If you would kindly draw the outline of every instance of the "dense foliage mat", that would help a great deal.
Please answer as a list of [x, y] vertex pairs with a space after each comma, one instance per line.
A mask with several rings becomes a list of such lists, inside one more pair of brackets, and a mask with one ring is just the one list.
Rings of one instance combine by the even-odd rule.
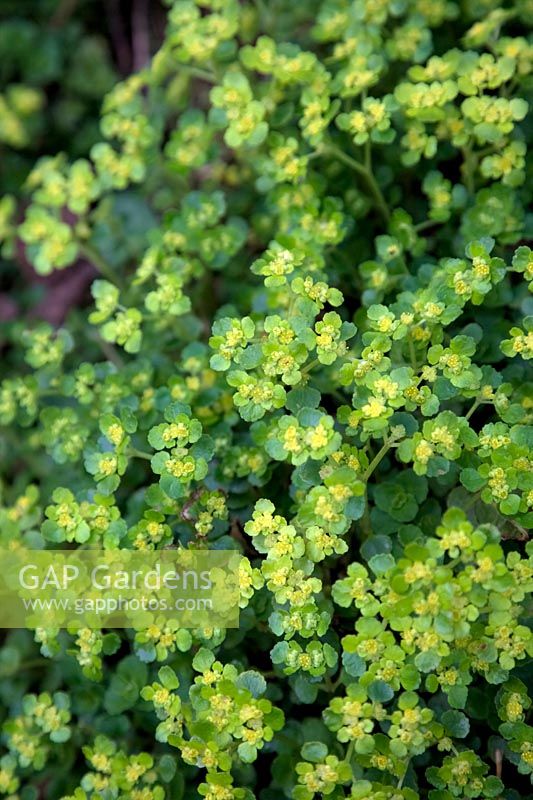
[[[38, 159], [26, 182], [27, 200], [22, 223], [11, 195], [0, 201], [3, 257], [7, 266], [21, 250], [42, 276], [89, 261], [102, 275], [93, 282], [91, 307], [72, 310], [62, 329], [18, 319], [4, 327], [0, 417], [4, 479], [0, 520], [1, 546], [237, 549], [242, 551], [240, 629], [187, 630], [165, 621], [140, 631], [18, 631], [5, 636], [0, 653], [0, 693], [3, 709], [0, 793], [11, 799], [250, 800], [515, 798], [527, 796], [533, 757], [527, 684], [533, 646], [526, 602], [533, 580], [528, 531], [533, 527], [532, 392], [528, 362], [533, 353], [531, 215], [532, 174], [525, 150], [532, 126], [526, 115], [532, 92], [531, 2], [424, 0], [282, 1], [180, 0], [169, 3], [167, 36], [149, 66], [114, 86], [103, 102], [100, 139], [87, 152]], [[0, 97], [0, 139], [12, 148], [28, 144], [41, 107], [39, 91], [21, 82]]]

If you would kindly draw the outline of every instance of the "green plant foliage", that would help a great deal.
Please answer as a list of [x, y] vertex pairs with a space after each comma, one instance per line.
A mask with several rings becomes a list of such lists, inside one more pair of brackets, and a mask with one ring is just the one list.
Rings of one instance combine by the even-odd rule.
[[[19, 222], [14, 194], [0, 202], [0, 231], [6, 265], [20, 246], [42, 276], [88, 260], [100, 274], [85, 307], [74, 309], [61, 330], [32, 320], [5, 325], [0, 402], [1, 447], [0, 542], [1, 546], [234, 549], [242, 552], [240, 629], [187, 630], [163, 618], [143, 631], [39, 630], [10, 633], [0, 649], [0, 795], [13, 800], [254, 800], [395, 800], [526, 797], [533, 766], [530, 684], [533, 645], [528, 600], [533, 584], [533, 506], [532, 435], [533, 269], [528, 109], [533, 99], [532, 10], [527, 0], [457, 2], [453, 0], [256, 0], [168, 0], [167, 29], [160, 47], [146, 67], [111, 87], [103, 101], [99, 137], [65, 154], [40, 157], [27, 176], [24, 217]], [[0, 141], [12, 148], [28, 148], [39, 125], [44, 96], [27, 70], [0, 94]], [[9, 33], [0, 35], [0, 53], [10, 45]]]

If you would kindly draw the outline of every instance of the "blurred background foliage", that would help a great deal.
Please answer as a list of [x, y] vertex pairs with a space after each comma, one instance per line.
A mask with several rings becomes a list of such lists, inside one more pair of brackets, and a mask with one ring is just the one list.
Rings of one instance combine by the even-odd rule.
[[[64, 153], [71, 159], [86, 155], [93, 144], [100, 139], [99, 114], [103, 97], [117, 81], [144, 66], [163, 37], [166, 11], [157, 0], [1, 0], [0, 5], [0, 204], [12, 201], [7, 196], [15, 198], [20, 219], [23, 215], [25, 204], [25, 180], [39, 157]], [[36, 275], [20, 246], [13, 251], [5, 248], [0, 258], [0, 346], [8, 323], [28, 313], [56, 324], [61, 323], [69, 309], [84, 300], [93, 274], [88, 264], [79, 263], [62, 275], [45, 278]]]

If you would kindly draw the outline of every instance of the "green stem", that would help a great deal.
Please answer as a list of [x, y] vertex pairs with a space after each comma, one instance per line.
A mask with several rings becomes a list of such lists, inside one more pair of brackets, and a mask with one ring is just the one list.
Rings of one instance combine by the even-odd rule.
[[375, 201], [377, 208], [383, 217], [385, 222], [389, 222], [391, 214], [386, 202], [371, 170], [336, 147], [329, 145], [325, 150], [359, 174], [366, 184]]
[[345, 761], [349, 764], [353, 755], [354, 747], [355, 749], [356, 740], [352, 739], [349, 744], [346, 753], [345, 757]]
[[429, 219], [415, 225], [415, 232], [419, 233], [437, 225], [441, 224], [438, 220]]
[[372, 530], [370, 514], [368, 498], [368, 493], [365, 491], [364, 499], [365, 503], [363, 514], [360, 521], [360, 526], [365, 539], [369, 538], [372, 533]]
[[133, 457], [140, 458], [146, 460], [151, 460], [153, 458], [153, 454], [150, 454], [132, 447], [128, 449], [127, 454], [128, 456]]
[[388, 452], [390, 450], [391, 444], [390, 440], [385, 440], [383, 445], [378, 452], [374, 458], [373, 458], [363, 476], [363, 480], [367, 482], [377, 467]]
[[218, 81], [217, 77], [214, 72], [207, 70], [191, 65], [180, 64], [178, 69], [191, 77], [195, 77], [210, 83], [216, 84]]
[[6, 677], [15, 673], [23, 671], [27, 669], [32, 669], [38, 667], [42, 667], [46, 663], [52, 663], [51, 659], [49, 659], [42, 657], [44, 658], [37, 658], [23, 662], [17, 664], [15, 668], [11, 671], [9, 673], [5, 672], [0, 672], [0, 674]]
[[476, 398], [473, 404], [467, 413], [466, 414], [464, 419], [469, 420], [473, 414], [482, 403], [482, 399], [478, 397], [479, 398]]
[[119, 288], [123, 288], [113, 269], [105, 260], [98, 251], [88, 244], [80, 244], [80, 252], [98, 271], [105, 278]]
[[372, 173], [372, 163], [371, 148], [371, 144], [370, 139], [367, 139], [364, 146], [364, 162], [365, 168], [367, 172]]
[[327, 390], [327, 393], [334, 397], [341, 404], [346, 404], [347, 400], [348, 399], [344, 396], [338, 391], [335, 389], [331, 388]]
[[106, 341], [100, 335], [96, 335], [91, 337], [100, 348], [107, 359], [109, 361], [115, 365], [118, 369], [122, 369], [124, 366], [124, 362], [112, 344]]
[[302, 376], [307, 375], [313, 368], [317, 366], [321, 363], [318, 358], [313, 360], [301, 370], [301, 372]]
[[462, 172], [467, 190], [471, 194], [475, 194], [474, 172], [477, 160], [469, 147], [464, 146], [462, 151], [464, 162], [462, 166]]
[[268, 9], [266, 3], [262, 0], [253, 0], [255, 6], [258, 12], [259, 16], [264, 18], [269, 16]]
[[403, 774], [399, 779], [397, 784], [397, 788], [400, 790], [406, 777], [409, 764], [409, 761], [407, 761], [404, 773]]
[[462, 509], [465, 513], [471, 509], [478, 500], [480, 500], [480, 491], [473, 493], [468, 501], [463, 506], [462, 504]]
[[416, 354], [414, 343], [411, 337], [409, 337], [408, 340], [409, 351], [411, 363], [414, 372], [416, 373], [418, 369]]

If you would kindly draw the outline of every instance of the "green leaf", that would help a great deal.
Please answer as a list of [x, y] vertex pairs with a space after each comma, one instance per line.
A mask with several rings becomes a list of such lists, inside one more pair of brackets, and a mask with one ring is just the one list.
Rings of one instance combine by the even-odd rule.
[[311, 762], [318, 763], [324, 761], [324, 760], [328, 754], [328, 747], [323, 742], [311, 741], [304, 744], [301, 750], [301, 755], [304, 760]]
[[287, 394], [285, 404], [286, 408], [295, 415], [304, 408], [317, 408], [320, 402], [321, 396], [319, 391], [310, 387], [300, 387], [291, 390]]
[[318, 694], [318, 685], [310, 683], [309, 678], [303, 675], [298, 675], [290, 681], [298, 699], [301, 703], [308, 704], [314, 703]]
[[256, 760], [257, 756], [257, 748], [247, 742], [243, 742], [238, 746], [237, 751], [239, 756], [244, 763], [251, 763]]
[[135, 656], [131, 655], [124, 658], [119, 664], [105, 693], [104, 704], [106, 711], [111, 715], [119, 714], [135, 705], [139, 698], [141, 690], [147, 681], [147, 667]]
[[445, 728], [447, 735], [453, 738], [465, 738], [468, 734], [470, 730], [470, 724], [468, 719], [464, 713], [455, 710], [445, 711], [442, 716], [441, 720]]
[[460, 476], [461, 484], [469, 491], [474, 493], [480, 490], [485, 485], [486, 481], [474, 468], [466, 468], [461, 471]]
[[236, 680], [236, 684], [239, 688], [246, 689], [251, 693], [253, 697], [258, 698], [264, 694], [267, 688], [267, 684], [263, 676], [258, 672], [251, 669], [240, 674]]
[[506, 499], [502, 500], [499, 506], [501, 512], [506, 515], [511, 516], [515, 515], [518, 511], [520, 504], [520, 496], [516, 494], [510, 494]]
[[454, 708], [459, 709], [464, 708], [466, 703], [468, 694], [468, 690], [466, 686], [453, 686], [448, 689], [447, 694], [449, 704]]
[[426, 652], [418, 653], [414, 660], [416, 667], [423, 672], [430, 672], [436, 668], [440, 664], [441, 658], [436, 651], [428, 651]]
[[192, 664], [193, 669], [199, 672], [204, 672], [211, 668], [211, 666], [215, 660], [215, 657], [211, 650], [202, 647], [195, 655], [193, 659]]
[[389, 701], [394, 697], [394, 689], [388, 684], [381, 680], [377, 680], [369, 684], [367, 691], [371, 701], [383, 703]]
[[173, 690], [177, 689], [179, 686], [179, 681], [174, 671], [170, 666], [166, 665], [161, 668], [158, 673], [158, 676], [161, 683], [166, 689]]
[[106, 655], [113, 655], [120, 647], [121, 643], [121, 639], [119, 635], [113, 632], [111, 632], [104, 635], [102, 641], [102, 652]]
[[342, 663], [344, 668], [349, 675], [353, 677], [360, 677], [366, 670], [366, 663], [361, 657], [354, 653], [343, 652], [342, 657]]
[[382, 575], [395, 567], [395, 559], [390, 553], [382, 553], [371, 557], [368, 563], [373, 572], [377, 575]]
[[158, 772], [161, 778], [165, 783], [169, 783], [173, 778], [176, 773], [177, 765], [176, 759], [170, 755], [166, 754], [160, 758], [158, 765]]

